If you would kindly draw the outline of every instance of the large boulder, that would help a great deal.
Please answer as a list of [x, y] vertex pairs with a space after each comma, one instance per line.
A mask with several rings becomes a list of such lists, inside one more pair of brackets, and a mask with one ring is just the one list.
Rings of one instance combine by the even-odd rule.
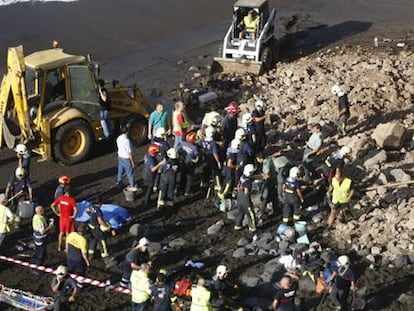
[[375, 168], [375, 166], [381, 165], [385, 163], [387, 159], [387, 155], [385, 151], [383, 150], [379, 151], [372, 151], [364, 158], [364, 162], [363, 165], [366, 169], [370, 170]]
[[389, 122], [391, 123], [380, 124], [376, 127], [371, 136], [379, 147], [389, 150], [398, 150], [403, 146], [404, 138], [406, 133], [406, 129], [401, 123], [397, 122]]

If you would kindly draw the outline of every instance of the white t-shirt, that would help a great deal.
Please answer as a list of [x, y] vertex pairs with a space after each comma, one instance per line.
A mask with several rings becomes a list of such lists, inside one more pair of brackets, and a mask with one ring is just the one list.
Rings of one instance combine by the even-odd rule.
[[130, 141], [126, 134], [122, 134], [117, 138], [116, 142], [117, 142], [118, 153], [118, 157], [123, 158], [129, 159], [131, 152], [131, 146]]

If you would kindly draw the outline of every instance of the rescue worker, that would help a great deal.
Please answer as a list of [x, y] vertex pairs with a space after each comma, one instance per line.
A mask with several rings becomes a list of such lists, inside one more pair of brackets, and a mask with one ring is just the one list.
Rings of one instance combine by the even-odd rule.
[[196, 141], [196, 134], [193, 130], [187, 134], [186, 139], [182, 144], [179, 153], [181, 154], [182, 158], [181, 181], [180, 179], [181, 186], [184, 190], [184, 195], [187, 196], [191, 193], [191, 188], [194, 182], [195, 178], [195, 166], [199, 163], [200, 159], [200, 155], [197, 147], [195, 143]]
[[107, 244], [105, 238], [107, 233], [111, 230], [111, 226], [104, 220], [103, 215], [101, 208], [102, 204], [102, 199], [98, 198], [93, 205], [89, 206], [86, 210], [90, 217], [88, 222], [88, 226], [90, 233], [90, 238], [88, 242], [88, 258], [90, 262], [92, 261], [96, 248], [100, 249], [101, 256], [107, 267], [109, 264], [109, 254], [107, 248]]
[[238, 211], [235, 219], [235, 223], [234, 230], [242, 230], [242, 222], [245, 215], [247, 215], [249, 231], [254, 233], [256, 230], [256, 218], [253, 203], [251, 199], [252, 187], [252, 180], [251, 178], [256, 170], [253, 164], [247, 164], [243, 170], [243, 174], [240, 178], [237, 188], [238, 188], [237, 197], [237, 207]]
[[10, 230], [8, 223], [13, 221], [14, 217], [14, 216], [10, 209], [5, 205], [7, 199], [3, 198], [0, 202], [0, 254], [1, 252], [1, 246], [7, 234]]
[[168, 112], [164, 110], [164, 106], [162, 102], [158, 103], [157, 102], [156, 108], [150, 115], [149, 119], [148, 120], [148, 140], [152, 140], [156, 134], [157, 129], [162, 128], [163, 128], [165, 132], [169, 134], [171, 133], [171, 129]]
[[284, 201], [283, 216], [282, 221], [287, 224], [291, 219], [293, 213], [293, 220], [296, 221], [300, 220], [300, 210], [304, 200], [302, 195], [301, 188], [301, 184], [298, 179], [299, 171], [299, 167], [292, 167], [289, 171], [289, 177], [285, 181], [283, 185], [282, 189], [284, 196]]
[[196, 287], [193, 287], [191, 293], [191, 302], [190, 311], [211, 311], [211, 305], [210, 301], [211, 297], [211, 293], [205, 286], [205, 279], [199, 277]]
[[226, 156], [226, 164], [223, 169], [224, 185], [222, 189], [218, 194], [218, 196], [221, 200], [225, 199], [227, 193], [233, 189], [236, 185], [238, 181], [236, 179], [237, 159], [237, 155], [240, 151], [241, 141], [237, 139], [233, 139], [227, 151]]
[[241, 30], [239, 34], [239, 39], [243, 39], [245, 38], [255, 40], [256, 38], [260, 22], [260, 18], [257, 13], [254, 9], [250, 9], [248, 13], [238, 25], [238, 28]]
[[333, 272], [329, 281], [332, 283], [333, 281], [332, 291], [330, 292], [330, 296], [332, 300], [337, 307], [335, 308], [342, 310], [348, 310], [348, 303], [347, 303], [350, 290], [354, 291], [356, 290], [355, 281], [355, 276], [350, 266], [350, 261], [348, 256], [343, 255], [338, 257], [337, 266], [336, 270]]
[[58, 251], [62, 251], [62, 242], [64, 237], [75, 230], [75, 217], [77, 213], [77, 205], [75, 200], [70, 194], [70, 189], [69, 185], [65, 185], [64, 190], [64, 195], [59, 197], [51, 204], [51, 208], [54, 213], [59, 217], [59, 224], [58, 247]]
[[47, 256], [47, 250], [46, 245], [47, 247], [46, 241], [48, 236], [54, 228], [54, 222], [53, 218], [48, 221], [44, 215], [44, 210], [43, 206], [38, 205], [35, 209], [35, 214], [32, 219], [32, 224], [34, 243], [36, 248], [32, 258], [32, 263], [39, 265], [43, 265], [44, 262]]
[[[157, 162], [158, 163], [166, 159], [167, 159], [167, 150], [170, 148], [168, 143], [166, 139], [166, 135], [167, 133], [165, 129], [166, 128], [160, 127], [155, 130], [155, 133], [152, 140], [152, 144], [153, 144], [159, 147], [158, 149], [159, 149], [155, 157], [155, 158]], [[154, 177], [153, 188], [153, 193], [157, 193], [159, 189], [161, 170], [161, 168], [159, 168], [156, 173]]]
[[235, 136], [236, 131], [238, 127], [238, 123], [237, 116], [240, 109], [239, 108], [237, 104], [238, 103], [232, 102], [225, 108], [226, 114], [223, 120], [222, 125], [222, 130], [224, 137], [224, 143], [223, 147], [226, 152], [232, 140]]
[[17, 144], [14, 150], [15, 150], [18, 160], [18, 166], [23, 168], [25, 171], [25, 175], [26, 177], [30, 177], [30, 170], [31, 156], [30, 152], [26, 146], [25, 144]]
[[55, 200], [62, 195], [64, 195], [64, 191], [65, 185], [69, 185], [71, 181], [71, 179], [69, 176], [63, 175], [59, 177], [58, 180], [59, 185], [57, 187], [55, 191], [54, 197], [54, 201]]
[[332, 227], [333, 224], [336, 218], [337, 212], [339, 211], [341, 217], [344, 218], [346, 217], [346, 212], [349, 208], [349, 203], [352, 199], [355, 192], [353, 188], [352, 181], [350, 178], [343, 176], [342, 171], [343, 170], [337, 169], [334, 177], [331, 182], [328, 192], [328, 198], [332, 197], [331, 198], [331, 202], [332, 202], [330, 214], [328, 220], [328, 227]]
[[[85, 237], [86, 225], [82, 223], [78, 227], [76, 231], [69, 233], [66, 239], [66, 250], [68, 272], [74, 274], [81, 276], [86, 276], [86, 268], [90, 266], [90, 263], [88, 259], [88, 243]], [[77, 287], [83, 288], [83, 285], [81, 281], [77, 281]]]
[[130, 281], [131, 271], [139, 269], [141, 264], [146, 263], [151, 265], [150, 256], [147, 248], [149, 243], [149, 241], [144, 237], [139, 240], [138, 244], [133, 247], [127, 254], [123, 263], [123, 271], [122, 278], [120, 284], [121, 287], [128, 288]]
[[350, 107], [347, 95], [340, 87], [339, 85], [334, 85], [331, 89], [332, 94], [337, 95], [338, 97], [338, 110], [337, 127], [338, 133], [341, 137], [346, 135], [346, 128], [347, 122], [350, 117]]
[[272, 309], [279, 311], [292, 311], [296, 310], [295, 305], [295, 300], [296, 292], [298, 289], [298, 283], [299, 277], [294, 273], [290, 272], [281, 278], [279, 288], [277, 291], [272, 304]]
[[19, 201], [29, 200], [32, 201], [33, 199], [33, 195], [30, 178], [26, 176], [25, 170], [21, 167], [17, 167], [13, 176], [10, 177], [7, 186], [5, 190], [5, 200], [9, 200], [13, 198], [10, 202], [11, 210], [16, 210]]
[[166, 283], [166, 274], [159, 272], [156, 279], [156, 283], [151, 287], [151, 294], [153, 298], [153, 311], [172, 311], [171, 303], [177, 301], [173, 291], [173, 287]]
[[70, 277], [67, 273], [67, 267], [63, 265], [59, 265], [55, 271], [55, 275], [50, 284], [51, 289], [54, 294], [54, 300], [53, 311], [70, 311], [71, 309], [70, 304], [74, 302], [78, 290], [77, 287], [76, 281]]
[[206, 113], [205, 114], [202, 120], [201, 127], [202, 131], [205, 131], [206, 128], [210, 126], [216, 127], [221, 126], [222, 120], [222, 118], [220, 114], [216, 111], [217, 109], [217, 105], [213, 103], [210, 107], [210, 112]]
[[135, 163], [133, 157], [131, 146], [131, 142], [127, 134], [128, 131], [126, 126], [122, 125], [120, 129], [121, 133], [118, 137], [116, 141], [117, 146], [118, 162], [117, 182], [119, 190], [123, 188], [123, 184], [122, 180], [124, 172], [127, 176], [128, 182], [130, 187], [135, 187], [134, 171]]
[[219, 153], [219, 149], [214, 139], [215, 129], [211, 126], [206, 128], [205, 133], [205, 137], [202, 141], [201, 144], [203, 151], [205, 159], [203, 170], [203, 182], [207, 183], [211, 180], [213, 180], [214, 188], [216, 192], [220, 191], [221, 187], [220, 177], [221, 165]]
[[343, 146], [343, 147], [336, 151], [331, 153], [326, 159], [323, 165], [322, 166], [322, 171], [329, 184], [331, 183], [333, 176], [335, 176], [336, 172], [337, 168], [338, 169], [342, 170], [345, 164], [344, 160], [346, 156], [350, 154], [351, 152], [351, 148], [347, 146]]
[[172, 121], [174, 140], [174, 149], [177, 150], [180, 148], [181, 143], [185, 137], [190, 126], [185, 111], [185, 106], [183, 102], [180, 101], [175, 104], [175, 109], [172, 116]]
[[237, 183], [242, 174], [244, 166], [248, 164], [255, 164], [255, 152], [252, 146], [246, 139], [246, 131], [242, 128], [240, 128], [236, 131], [235, 138], [241, 141], [240, 151], [239, 152], [237, 156], [237, 160], [236, 179]]
[[133, 270], [130, 277], [131, 284], [132, 300], [132, 311], [145, 311], [149, 310], [149, 306], [151, 295], [151, 283], [148, 274], [150, 270], [150, 265], [143, 263], [138, 270]]
[[236, 294], [237, 285], [231, 284], [227, 279], [228, 275], [228, 271], [226, 265], [219, 265], [216, 269], [216, 274], [213, 276], [210, 288], [211, 294], [212, 294], [211, 303], [215, 310], [216, 309], [222, 310], [225, 306], [230, 304], [233, 305], [234, 303], [234, 298]]
[[313, 177], [314, 173], [314, 161], [317, 154], [321, 149], [323, 141], [323, 137], [321, 131], [321, 126], [318, 124], [313, 124], [311, 127], [312, 133], [305, 146], [303, 154], [303, 163], [305, 170], [306, 177], [308, 180]]
[[179, 169], [179, 164], [178, 155], [176, 149], [170, 148], [167, 152], [167, 159], [165, 165], [162, 166], [161, 171], [160, 188], [158, 200], [157, 204], [157, 208], [159, 209], [165, 206], [172, 207], [174, 204], [174, 196], [176, 188], [176, 182], [177, 176]]
[[248, 143], [256, 150], [257, 144], [257, 140], [256, 127], [253, 121], [253, 116], [249, 113], [244, 113], [242, 117], [242, 121], [241, 126], [246, 132], [246, 138]]
[[107, 91], [105, 87], [105, 81], [101, 79], [98, 79], [98, 93], [100, 108], [100, 122], [105, 138], [108, 139], [112, 136], [112, 128], [109, 113], [111, 107]]
[[160, 151], [160, 146], [154, 143], [150, 145], [146, 154], [144, 157], [144, 168], [142, 174], [143, 186], [143, 191], [144, 195], [143, 200], [143, 205], [148, 206], [150, 199], [151, 193], [155, 185], [155, 178], [162, 166], [166, 163], [166, 159], [160, 160], [156, 159]]
[[265, 104], [262, 100], [258, 99], [255, 103], [255, 108], [252, 112], [251, 116], [252, 116], [255, 127], [256, 142], [255, 146], [256, 151], [262, 153], [266, 145], [267, 140], [265, 126], [265, 117], [266, 119], [265, 110]]

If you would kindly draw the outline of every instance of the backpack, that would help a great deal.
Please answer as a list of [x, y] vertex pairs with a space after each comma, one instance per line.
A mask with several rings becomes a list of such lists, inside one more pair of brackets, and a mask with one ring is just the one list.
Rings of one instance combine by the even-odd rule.
[[191, 296], [191, 292], [192, 282], [191, 278], [187, 277], [183, 277], [176, 282], [174, 288], [174, 294], [178, 297], [189, 297]]

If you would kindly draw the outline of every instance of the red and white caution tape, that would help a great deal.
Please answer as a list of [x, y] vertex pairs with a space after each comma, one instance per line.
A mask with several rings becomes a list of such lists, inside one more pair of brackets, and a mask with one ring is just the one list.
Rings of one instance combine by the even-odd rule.
[[[104, 282], [81, 276], [74, 274], [70, 274], [71, 277], [79, 283], [88, 284], [96, 287], [105, 288], [106, 291], [113, 290], [121, 293], [131, 295], [131, 290], [119, 286], [111, 285], [109, 281]], [[51, 268], [40, 265], [38, 265], [20, 260], [0, 255], [0, 259], [6, 261], [14, 263], [23, 266], [42, 271], [48, 273], [54, 274], [56, 270]]]

